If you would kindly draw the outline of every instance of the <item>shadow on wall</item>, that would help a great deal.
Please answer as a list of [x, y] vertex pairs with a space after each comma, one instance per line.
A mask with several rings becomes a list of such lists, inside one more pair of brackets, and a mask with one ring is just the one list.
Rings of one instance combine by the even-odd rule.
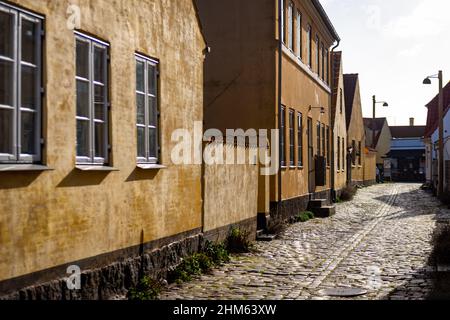
[[100, 185], [111, 172], [105, 172], [101, 171], [97, 172], [91, 171], [87, 171], [87, 172], [74, 169], [58, 184], [57, 188], [72, 187], [89, 186]]
[[126, 182], [143, 181], [148, 180], [152, 180], [157, 176], [160, 171], [161, 170], [145, 170], [138, 168], [136, 168], [130, 175], [126, 180]]
[[5, 189], [13, 189], [24, 188], [30, 186], [43, 172], [29, 172], [25, 173], [9, 172], [0, 173], [0, 190]]

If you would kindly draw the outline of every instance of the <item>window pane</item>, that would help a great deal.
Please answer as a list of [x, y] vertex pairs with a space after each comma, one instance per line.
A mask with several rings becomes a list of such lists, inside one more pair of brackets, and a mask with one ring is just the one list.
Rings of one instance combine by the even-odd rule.
[[36, 132], [35, 123], [35, 113], [31, 112], [21, 112], [21, 154], [35, 154], [35, 136]]
[[13, 110], [5, 109], [0, 108], [0, 153], [13, 154], [13, 147], [12, 143], [13, 135]]
[[152, 126], [157, 126], [157, 101], [155, 97], [149, 97], [149, 125]]
[[21, 104], [22, 108], [36, 109], [37, 107], [38, 90], [37, 85], [37, 69], [32, 67], [22, 66], [21, 83], [22, 83], [21, 92], [21, 100], [22, 98]]
[[89, 122], [87, 121], [81, 120], [77, 120], [77, 156], [82, 157], [89, 157]]
[[144, 71], [145, 65], [143, 62], [139, 61], [137, 61], [136, 68], [136, 90], [140, 92], [145, 92], [145, 73]]
[[136, 96], [137, 102], [137, 124], [145, 125], [145, 95], [141, 94], [137, 94]]
[[105, 121], [105, 93], [105, 87], [97, 85], [96, 84], [94, 88], [95, 94], [94, 92], [95, 106], [95, 119]]
[[89, 83], [78, 80], [77, 81], [77, 116], [82, 117], [90, 118], [89, 113]]
[[77, 76], [82, 77], [88, 79], [89, 77], [89, 44], [86, 42], [81, 41], [77, 41], [76, 56], [76, 72]]
[[22, 60], [33, 64], [37, 64], [37, 44], [36, 39], [37, 41], [38, 24], [32, 22], [22, 18]]
[[150, 152], [149, 156], [152, 158], [157, 158], [157, 140], [156, 129], [149, 128], [149, 142], [150, 148], [149, 152]]
[[13, 40], [13, 27], [14, 17], [9, 14], [4, 12], [0, 12], [0, 55], [8, 57], [13, 58], [13, 45], [14, 47]]
[[157, 85], [156, 70], [156, 66], [149, 65], [148, 72], [148, 93], [154, 95], [156, 95]]
[[94, 47], [94, 80], [96, 81], [104, 84], [105, 82], [104, 75], [105, 77], [105, 67], [106, 49], [102, 48]]
[[105, 143], [106, 145], [105, 133], [104, 128], [105, 130], [105, 124], [103, 123], [95, 123], [95, 157], [105, 158]]
[[145, 128], [143, 127], [138, 127], [137, 130], [137, 153], [138, 157], [146, 157], [145, 150]]
[[0, 60], [0, 104], [12, 106], [13, 104], [13, 63], [5, 61]]

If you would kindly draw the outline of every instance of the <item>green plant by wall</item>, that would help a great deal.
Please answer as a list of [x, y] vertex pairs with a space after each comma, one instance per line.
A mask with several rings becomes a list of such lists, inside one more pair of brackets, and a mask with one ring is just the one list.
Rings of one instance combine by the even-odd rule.
[[302, 212], [296, 215], [295, 217], [295, 221], [298, 222], [306, 222], [310, 220], [315, 218], [314, 213], [313, 213], [309, 211], [305, 211], [307, 212]]
[[226, 247], [229, 252], [234, 253], [246, 253], [250, 251], [252, 247], [252, 245], [250, 241], [249, 240], [250, 233], [248, 231], [242, 230], [238, 228], [232, 228], [227, 238], [226, 243]]
[[183, 260], [181, 264], [177, 266], [174, 270], [170, 271], [168, 275], [168, 281], [171, 283], [178, 283], [191, 281], [193, 276], [202, 274], [211, 270], [214, 264], [210, 257], [203, 253], [196, 253], [191, 256]]
[[153, 300], [157, 300], [160, 293], [162, 289], [162, 285], [159, 282], [148, 277], [143, 277], [135, 288], [132, 288], [128, 293], [128, 300], [140, 301]]
[[215, 265], [220, 265], [224, 263], [228, 263], [230, 260], [229, 253], [224, 243], [215, 243], [208, 241], [206, 241], [205, 246], [203, 250], [206, 255], [210, 258]]

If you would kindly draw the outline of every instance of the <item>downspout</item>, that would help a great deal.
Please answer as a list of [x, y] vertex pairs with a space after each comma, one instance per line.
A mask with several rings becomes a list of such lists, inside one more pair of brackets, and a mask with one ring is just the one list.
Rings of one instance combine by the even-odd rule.
[[[331, 173], [331, 198], [332, 202], [337, 202], [337, 196], [335, 188], [336, 169], [335, 148], [335, 137], [334, 126], [335, 125], [331, 126], [332, 122], [333, 124], [331, 112], [329, 112], [329, 120], [331, 131], [331, 138], [332, 140], [330, 145], [331, 147], [331, 169], [330, 167]], [[332, 57], [335, 51], [340, 44], [340, 40], [337, 40], [337, 43], [331, 50], [330, 56]], [[332, 66], [331, 70], [331, 74], [334, 78], [334, 60], [332, 60], [330, 65]], [[332, 102], [333, 88], [332, 89], [332, 93], [330, 97], [330, 107], [332, 106]], [[336, 97], [336, 113], [337, 111], [337, 105], [338, 97]], [[330, 79], [330, 85], [332, 88], [332, 82], [334, 79]], [[339, 92], [336, 93], [339, 94]], [[331, 111], [331, 107], [330, 110]]]
[[[283, 37], [282, 34], [283, 30], [282, 23], [283, 19], [282, 18], [282, 11], [281, 9], [283, 4], [283, 0], [278, 0], [278, 33], [279, 38], [278, 45], [278, 129], [281, 130], [282, 125], [281, 121], [282, 107], [282, 49], [282, 41]], [[278, 208], [281, 204], [282, 200], [282, 172], [281, 167], [282, 169], [281, 148], [281, 134], [284, 134], [284, 132], [280, 132], [278, 142], [279, 157], [278, 186]]]

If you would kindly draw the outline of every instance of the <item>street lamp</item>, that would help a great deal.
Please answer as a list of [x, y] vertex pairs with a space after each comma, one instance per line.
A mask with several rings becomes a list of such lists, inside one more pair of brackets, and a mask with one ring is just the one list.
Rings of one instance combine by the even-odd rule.
[[439, 71], [437, 75], [428, 76], [428, 77], [424, 79], [423, 84], [426, 85], [431, 85], [431, 79], [439, 79], [439, 101], [438, 106], [439, 128], [439, 160], [438, 181], [438, 195], [441, 196], [444, 192], [444, 183], [443, 179], [444, 171], [444, 123], [443, 119], [444, 115], [444, 111], [443, 88], [443, 72]]
[[383, 104], [383, 107], [389, 107], [389, 105], [387, 102], [383, 101], [376, 101], [376, 97], [374, 94], [373, 99], [373, 116], [372, 131], [373, 135], [372, 140], [372, 147], [375, 148], [376, 148], [375, 141], [375, 128], [376, 110], [376, 104]]

